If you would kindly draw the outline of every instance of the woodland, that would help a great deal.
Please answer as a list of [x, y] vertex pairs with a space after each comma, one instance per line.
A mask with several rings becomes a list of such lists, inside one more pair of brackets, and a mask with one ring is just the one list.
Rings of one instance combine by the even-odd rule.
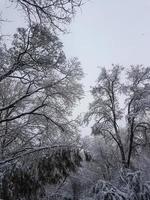
[[[82, 84], [84, 73], [80, 62], [77, 57], [67, 58], [63, 49], [63, 44], [59, 38], [59, 34], [67, 34], [67, 27], [85, 2], [81, 0], [9, 0], [10, 5], [20, 9], [24, 15], [27, 26], [18, 28], [14, 34], [10, 46], [4, 41], [5, 36], [1, 30], [0, 35], [0, 199], [5, 200], [150, 200], [150, 172], [149, 172], [150, 160], [150, 67], [139, 65], [133, 65], [126, 67], [113, 64], [111, 68], [105, 67], [100, 68], [95, 86], [91, 87], [91, 94], [93, 98], [83, 116], [73, 117], [73, 110], [84, 96], [84, 90]], [[87, 126], [91, 126], [91, 136], [81, 136], [80, 129], [82, 125]], [[5, 20], [1, 15], [0, 22], [0, 27], [5, 26]]]

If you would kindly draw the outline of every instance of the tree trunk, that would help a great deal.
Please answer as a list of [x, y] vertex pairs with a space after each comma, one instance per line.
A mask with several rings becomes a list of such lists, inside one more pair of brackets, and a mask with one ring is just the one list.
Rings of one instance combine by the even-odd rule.
[[132, 152], [133, 147], [132, 149], [133, 145], [134, 133], [134, 129], [133, 131], [134, 127], [134, 119], [133, 119], [131, 124], [130, 131], [130, 135], [129, 146], [129, 150], [127, 160], [127, 166], [129, 169], [130, 166], [130, 164]]

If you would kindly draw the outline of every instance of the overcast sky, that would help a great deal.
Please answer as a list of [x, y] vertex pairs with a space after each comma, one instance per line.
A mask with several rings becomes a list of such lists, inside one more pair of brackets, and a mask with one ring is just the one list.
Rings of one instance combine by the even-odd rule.
[[[85, 87], [86, 97], [82, 100], [80, 105], [77, 110], [81, 112], [86, 112], [88, 104], [91, 98], [89, 94], [90, 85], [94, 85], [96, 79], [100, 70], [97, 66], [111, 66], [112, 63], [116, 64], [120, 64], [126, 67], [132, 64], [137, 64], [150, 65], [150, 0], [89, 0], [77, 13], [76, 17], [68, 28], [70, 32], [69, 34], [61, 36], [64, 44], [64, 48], [66, 53], [69, 57], [74, 56], [78, 57], [81, 62], [85, 75], [83, 82]], [[23, 18], [22, 14], [18, 14], [15, 9], [8, 7], [9, 5], [6, 0], [0, 0], [0, 8], [3, 17], [13, 22], [9, 23], [5, 23], [2, 31], [6, 34], [12, 34], [18, 26], [23, 26]], [[90, 132], [90, 128], [86, 129], [83, 129], [83, 132]]]

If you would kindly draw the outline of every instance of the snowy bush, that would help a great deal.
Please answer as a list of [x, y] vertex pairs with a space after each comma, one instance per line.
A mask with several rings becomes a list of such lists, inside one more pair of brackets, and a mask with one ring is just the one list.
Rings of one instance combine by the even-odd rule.
[[94, 196], [93, 195], [93, 200], [150, 200], [150, 184], [149, 182], [145, 182], [145, 184], [141, 179], [141, 173], [138, 171], [134, 172], [128, 171], [122, 171], [120, 174], [119, 181], [113, 184], [110, 183], [102, 180], [99, 180], [93, 188], [93, 192]]
[[44, 188], [48, 185], [53, 185], [59, 183], [63, 179], [67, 177], [71, 172], [75, 172], [77, 167], [79, 167], [82, 160], [78, 149], [64, 148], [59, 148], [54, 150], [49, 151], [38, 154], [36, 154], [36, 158], [30, 160], [28, 155], [27, 159], [22, 159], [22, 161], [14, 163], [14, 165], [6, 166], [0, 169], [0, 199], [9, 200], [39, 200], [47, 198], [47, 194]]

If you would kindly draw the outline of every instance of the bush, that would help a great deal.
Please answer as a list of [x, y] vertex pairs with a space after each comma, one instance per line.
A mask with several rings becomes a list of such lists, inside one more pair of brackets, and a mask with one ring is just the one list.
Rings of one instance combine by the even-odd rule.
[[123, 170], [120, 174], [119, 181], [117, 181], [114, 183], [113, 184], [102, 180], [99, 180], [93, 188], [92, 190], [93, 192], [93, 200], [150, 200], [150, 183], [148, 182], [143, 182], [141, 179], [141, 172], [138, 171], [134, 172], [127, 170]]

